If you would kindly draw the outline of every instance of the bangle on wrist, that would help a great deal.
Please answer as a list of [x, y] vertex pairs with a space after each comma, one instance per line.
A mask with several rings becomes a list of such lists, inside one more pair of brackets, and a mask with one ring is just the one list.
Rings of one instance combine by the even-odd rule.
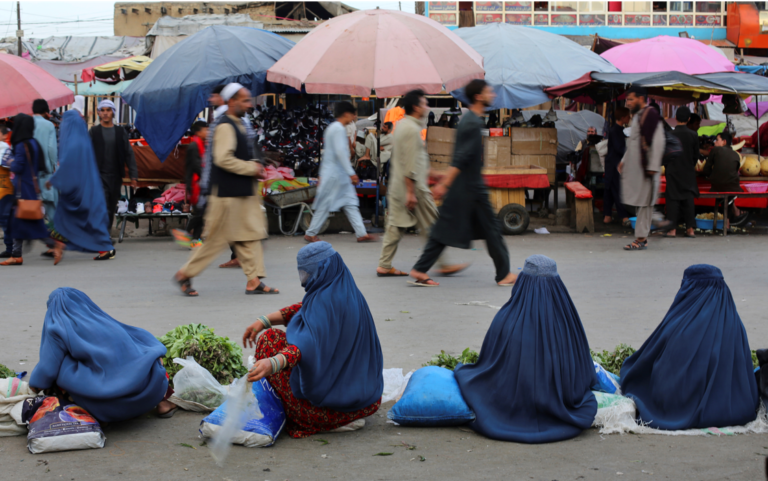
[[261, 316], [257, 319], [260, 320], [264, 326], [265, 329], [269, 329], [272, 328], [272, 325], [267, 316]]

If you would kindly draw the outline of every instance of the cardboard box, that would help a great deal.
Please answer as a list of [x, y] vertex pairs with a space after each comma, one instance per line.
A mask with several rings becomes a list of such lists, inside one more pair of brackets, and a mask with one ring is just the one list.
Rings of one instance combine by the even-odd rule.
[[444, 170], [450, 167], [452, 160], [452, 156], [430, 155], [430, 164], [432, 169], [437, 170]]
[[449, 156], [453, 154], [455, 139], [455, 129], [446, 128], [442, 127], [430, 126], [427, 133], [427, 150], [430, 155]]
[[502, 168], [510, 166], [510, 137], [483, 137], [484, 159], [484, 167], [489, 168]]
[[523, 166], [534, 165], [545, 168], [547, 171], [548, 179], [550, 183], [555, 183], [555, 167], [556, 155], [544, 155], [511, 155], [510, 165], [515, 166]]
[[540, 155], [545, 154], [556, 155], [558, 146], [557, 130], [553, 128], [511, 128], [511, 155]]

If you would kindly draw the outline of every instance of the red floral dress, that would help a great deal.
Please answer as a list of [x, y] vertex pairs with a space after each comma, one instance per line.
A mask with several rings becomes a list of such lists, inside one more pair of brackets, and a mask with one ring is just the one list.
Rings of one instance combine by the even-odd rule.
[[[326, 408], [312, 405], [308, 400], [298, 399], [293, 395], [289, 381], [292, 368], [301, 360], [301, 353], [296, 346], [287, 344], [286, 335], [284, 331], [276, 329], [268, 329], [263, 332], [256, 344], [255, 353], [256, 359], [264, 359], [283, 353], [289, 366], [275, 375], [267, 376], [268, 381], [281, 398], [287, 418], [286, 428], [290, 436], [296, 438], [304, 438], [316, 433], [329, 431], [346, 425], [356, 420], [370, 416], [376, 412], [381, 404], [380, 400], [369, 406], [353, 412], [339, 412]], [[280, 311], [284, 318], [286, 326], [292, 317], [298, 312], [303, 304], [299, 303], [285, 308]]]

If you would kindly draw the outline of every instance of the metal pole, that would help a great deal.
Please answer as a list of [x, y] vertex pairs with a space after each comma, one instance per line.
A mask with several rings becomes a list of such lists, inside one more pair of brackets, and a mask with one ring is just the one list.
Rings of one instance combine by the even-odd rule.
[[18, 52], [18, 56], [21, 57], [22, 55], [22, 39], [20, 35], [21, 30], [20, 9], [20, 1], [17, 1], [17, 38]]
[[74, 74], [74, 79], [75, 95], [78, 95], [78, 87], [77, 74]]
[[759, 162], [761, 158], [760, 139], [760, 133], [759, 131], [760, 127], [759, 120], [760, 116], [759, 107], [759, 96], [755, 95], [756, 110], [755, 117], [756, 115], [757, 133], [757, 148], [758, 160]]
[[[375, 227], [379, 227], [378, 223], [379, 217], [380, 187], [383, 177], [381, 170], [381, 160], [380, 158], [381, 152], [380, 149], [377, 153], [377, 181], [376, 186], [375, 209], [375, 214], [372, 225]], [[377, 113], [378, 127], [376, 131], [377, 133], [377, 142], [375, 148], [379, 150], [380, 140], [380, 130], [382, 126], [381, 111], [379, 107], [379, 98], [377, 94], [374, 103]]]

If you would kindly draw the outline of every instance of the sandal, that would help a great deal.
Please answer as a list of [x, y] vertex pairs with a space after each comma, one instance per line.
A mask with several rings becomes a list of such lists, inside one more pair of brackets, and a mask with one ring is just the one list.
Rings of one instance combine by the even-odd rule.
[[116, 251], [113, 249], [114, 250], [104, 252], [93, 258], [93, 260], [97, 261], [108, 260], [114, 259], [116, 255]]
[[436, 272], [442, 276], [450, 276], [458, 273], [463, 271], [468, 268], [472, 264], [468, 263], [463, 263], [465, 264], [460, 264], [448, 266], [442, 269], [438, 269]]
[[[408, 281], [408, 284], [411, 284], [416, 286], [425, 287], [438, 287], [440, 283], [437, 283], [430, 278], [427, 278], [422, 280]], [[432, 284], [428, 283], [432, 282]]]
[[377, 271], [377, 277], [395, 277], [408, 276], [408, 273], [398, 270], [394, 268], [391, 268], [388, 272], [384, 273], [381, 273]]
[[176, 407], [162, 414], [158, 413], [158, 418], [165, 418], [163, 419], [171, 418], [179, 408], [177, 407]]
[[236, 258], [218, 266], [220, 267], [218, 268], [238, 268], [241, 266], [239, 260]]
[[272, 294], [278, 294], [280, 293], [278, 289], [273, 288], [266, 286], [262, 281], [255, 289], [251, 290], [246, 289], [245, 291], [246, 295], [251, 295]]
[[171, 281], [175, 283], [180, 287], [182, 294], [188, 297], [196, 297], [199, 295], [197, 291], [192, 288], [191, 278], [187, 278], [183, 280], [179, 280], [174, 276]]
[[622, 227], [629, 228], [633, 227], [630, 220], [625, 220], [627, 221], [622, 221]]
[[633, 241], [630, 245], [624, 246], [624, 250], [630, 251], [633, 250], [643, 250], [647, 249], [647, 240], [639, 242], [636, 240], [637, 241]]

